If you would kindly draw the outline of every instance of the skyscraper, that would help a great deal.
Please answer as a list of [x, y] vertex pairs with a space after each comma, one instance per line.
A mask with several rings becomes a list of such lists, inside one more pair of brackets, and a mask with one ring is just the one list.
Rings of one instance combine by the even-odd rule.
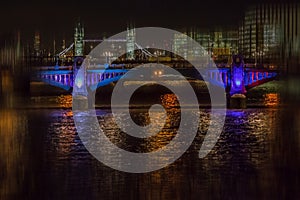
[[258, 4], [251, 6], [246, 10], [244, 19], [239, 30], [240, 40], [239, 47], [245, 58], [252, 60], [257, 63], [267, 63], [265, 62], [275, 63], [281, 66], [285, 66], [285, 70], [293, 62], [300, 64], [299, 59], [300, 26], [300, 4], [292, 3], [288, 4], [284, 3], [274, 3], [272, 4]]
[[41, 55], [41, 51], [40, 44], [41, 46], [40, 41], [40, 35], [39, 31], [37, 31], [35, 32], [34, 41], [34, 54], [35, 56], [39, 56]]

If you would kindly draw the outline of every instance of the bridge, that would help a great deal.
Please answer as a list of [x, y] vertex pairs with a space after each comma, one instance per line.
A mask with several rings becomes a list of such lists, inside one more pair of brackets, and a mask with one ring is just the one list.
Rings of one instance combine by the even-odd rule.
[[[127, 73], [129, 69], [123, 65], [111, 65], [107, 64], [101, 65], [92, 64], [80, 66], [84, 61], [84, 51], [83, 47], [85, 42], [103, 42], [103, 40], [94, 39], [84, 39], [84, 28], [79, 24], [75, 29], [74, 42], [67, 48], [57, 55], [59, 57], [67, 53], [68, 51], [73, 50], [74, 54], [73, 66], [60, 66], [40, 67], [34, 78], [37, 80], [42, 81], [54, 86], [62, 88], [73, 93], [73, 95], [81, 95], [86, 96], [89, 91], [94, 91], [98, 88], [117, 81]], [[272, 69], [265, 69], [250, 68], [245, 64], [241, 55], [234, 55], [230, 67], [209, 68], [209, 66], [201, 66], [201, 76], [198, 70], [192, 67], [177, 69], [183, 76], [207, 81], [212, 85], [219, 87], [224, 88], [227, 94], [230, 98], [237, 95], [244, 96], [249, 89], [273, 80], [278, 76], [279, 72]], [[128, 29], [125, 39], [108, 39], [104, 40], [107, 43], [112, 43], [116, 42], [121, 43], [125, 46], [126, 50], [125, 52], [128, 60], [135, 60], [134, 54], [134, 50], [138, 49], [145, 57], [157, 57], [145, 48], [138, 44], [135, 38], [135, 29]], [[165, 75], [162, 71], [156, 76]], [[116, 54], [117, 58], [120, 54]], [[110, 63], [108, 60], [106, 63]]]
[[[78, 23], [74, 31], [74, 40], [70, 45], [70, 46], [64, 49], [60, 52], [55, 55], [56, 61], [56, 65], [58, 65], [58, 63], [59, 59], [63, 59], [67, 54], [69, 52], [73, 51], [73, 53], [72, 53], [74, 57], [82, 57], [86, 55], [84, 51], [84, 47], [86, 43], [101, 43], [105, 41], [107, 43], [111, 43], [112, 46], [116, 45], [123, 49], [123, 53], [126, 53], [126, 59], [129, 60], [135, 60], [135, 57], [134, 50], [137, 49], [142, 53], [143, 58], [156, 57], [158, 57], [156, 55], [150, 52], [145, 48], [138, 44], [135, 39], [135, 29], [130, 29], [128, 26], [126, 37], [122, 38], [108, 39], [89, 39], [85, 38], [84, 30], [83, 26], [79, 23]], [[114, 58], [115, 54], [118, 54], [114, 51], [119, 51], [120, 49], [117, 50], [113, 48], [110, 48], [106, 56], [105, 54], [108, 63], [110, 59], [111, 60], [115, 60]]]
[[[67, 66], [51, 67], [41, 68], [35, 75], [35, 79], [63, 89], [78, 94], [85, 94], [89, 91], [94, 91], [98, 88], [117, 81], [127, 73], [129, 69], [125, 68], [125, 65], [104, 65], [97, 68], [85, 68], [78, 65], [78, 59], [82, 63], [84, 58], [78, 57], [71, 68]], [[246, 94], [247, 90], [275, 79], [279, 74], [278, 70], [266, 69], [246, 68], [241, 56], [234, 56], [233, 62], [230, 68], [207, 68], [200, 74], [196, 68], [183, 68], [177, 69], [183, 76], [191, 78], [203, 80], [204, 77], [212, 85], [219, 87], [224, 88], [226, 92], [232, 96], [235, 94]], [[72, 90], [76, 87], [76, 91]]]
[[[78, 78], [76, 84], [79, 88], [85, 84], [91, 91], [95, 91], [99, 87], [107, 85], [118, 80], [129, 70], [125, 69], [108, 69], [102, 68], [104, 69], [87, 69], [84, 75], [79, 79]], [[42, 70], [36, 73], [36, 76], [32, 79], [39, 81], [41, 81], [53, 86], [58, 87], [71, 92], [73, 89], [75, 82], [75, 78], [76, 76], [73, 70], [69, 70], [63, 69], [66, 67], [61, 67], [57, 70], [53, 69], [54, 70]]]

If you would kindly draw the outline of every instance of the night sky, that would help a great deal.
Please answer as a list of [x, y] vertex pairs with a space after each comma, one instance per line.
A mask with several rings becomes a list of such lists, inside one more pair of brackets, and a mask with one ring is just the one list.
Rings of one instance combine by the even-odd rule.
[[243, 9], [250, 3], [244, 0], [236, 1], [215, 1], [187, 0], [183, 1], [159, 0], [111, 0], [105, 1], [101, 0], [97, 1], [82, 0], [77, 3], [70, 4], [70, 3], [54, 0], [27, 1], [19, 2], [15, 0], [3, 2], [0, 8], [0, 15], [1, 25], [0, 34], [20, 30], [21, 34], [23, 40], [32, 40], [35, 29], [41, 32], [41, 38], [42, 42], [51, 40], [55, 37], [58, 41], [65, 37], [67, 40], [72, 40], [73, 31], [75, 23], [79, 18], [84, 24], [87, 37], [92, 38], [99, 38], [104, 35], [109, 36], [125, 30], [128, 22], [134, 22], [136, 27], [151, 26], [156, 26], [176, 29], [194, 26], [203, 28], [207, 28], [228, 25], [237, 26], [241, 20], [243, 13]]

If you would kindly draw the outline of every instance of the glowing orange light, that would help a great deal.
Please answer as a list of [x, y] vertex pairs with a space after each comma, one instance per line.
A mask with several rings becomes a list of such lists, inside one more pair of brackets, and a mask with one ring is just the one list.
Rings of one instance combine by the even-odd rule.
[[269, 107], [276, 106], [278, 105], [280, 100], [279, 99], [279, 95], [276, 93], [267, 93], [269, 94], [265, 94], [264, 102], [265, 106], [271, 106]]
[[71, 108], [72, 106], [72, 95], [62, 95], [58, 97], [57, 96], [56, 102], [60, 104], [61, 107], [66, 108]]
[[178, 101], [177, 96], [174, 94], [166, 94], [161, 96], [162, 105], [166, 108], [178, 107], [180, 105]]

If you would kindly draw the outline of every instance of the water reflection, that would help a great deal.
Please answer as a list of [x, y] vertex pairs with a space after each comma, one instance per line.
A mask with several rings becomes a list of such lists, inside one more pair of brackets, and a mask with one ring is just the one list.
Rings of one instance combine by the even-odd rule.
[[[242, 161], [246, 161], [250, 165], [246, 165], [243, 167], [252, 166], [259, 167], [261, 163], [266, 161], [265, 156], [269, 153], [270, 145], [270, 141], [272, 141], [275, 132], [274, 127], [276, 127], [278, 123], [277, 114], [277, 110], [256, 109], [254, 110], [249, 109], [245, 110], [229, 110], [227, 114], [226, 125], [222, 134], [217, 144], [214, 149], [211, 153], [208, 159], [212, 159], [217, 161], [221, 166], [225, 164], [233, 165], [235, 163], [242, 164]], [[225, 163], [221, 161], [225, 160], [223, 159], [230, 161]], [[228, 160], [226, 159], [231, 158]]]
[[[209, 110], [204, 109], [200, 110], [201, 120], [199, 127], [198, 134], [189, 150], [181, 158], [171, 165], [158, 171], [145, 174], [130, 174], [116, 171], [95, 160], [82, 144], [76, 132], [71, 109], [55, 109], [47, 110], [37, 109], [33, 111], [25, 111], [2, 110], [0, 122], [1, 130], [0, 134], [1, 140], [0, 152], [1, 168], [1, 184], [0, 197], [5, 200], [8, 195], [19, 194], [18, 198], [31, 199], [80, 199], [84, 198], [93, 199], [166, 199], [232, 198], [237, 197], [243, 198], [273, 197], [271, 187], [278, 187], [274, 181], [287, 182], [286, 178], [277, 171], [278, 160], [283, 154], [287, 156], [278, 144], [277, 140], [289, 141], [289, 138], [283, 138], [279, 122], [281, 118], [277, 109], [263, 109], [229, 110], [224, 130], [217, 144], [209, 155], [203, 159], [198, 159], [198, 152], [209, 123]], [[148, 140], [131, 143], [131, 139], [123, 135], [115, 124], [111, 113], [107, 110], [97, 110], [98, 119], [107, 136], [116, 144], [126, 149], [138, 151], [151, 151], [168, 143], [174, 136], [177, 124], [170, 123], [178, 120], [178, 109], [173, 109], [161, 134]], [[148, 123], [141, 109], [132, 109], [132, 116], [143, 123]], [[30, 139], [25, 139], [29, 129], [31, 134]], [[294, 145], [298, 144], [299, 139], [294, 141]], [[160, 113], [154, 114], [159, 119]], [[287, 145], [286, 141], [280, 145]], [[26, 185], [26, 190], [22, 189]]]
[[165, 94], [161, 96], [161, 100], [162, 104], [165, 108], [172, 108], [180, 106], [176, 95], [174, 94]]
[[263, 96], [265, 96], [264, 100], [265, 104], [264, 105], [268, 107], [271, 107], [278, 106], [280, 102], [279, 95], [278, 93], [268, 93]]
[[[194, 144], [186, 154], [180, 159], [170, 166], [161, 170], [144, 175], [127, 175], [132, 179], [127, 179], [128, 189], [133, 188], [137, 188], [128, 194], [127, 199], [135, 198], [136, 199], [224, 199], [240, 197], [238, 199], [262, 197], [270, 195], [271, 190], [266, 191], [262, 189], [266, 183], [265, 176], [268, 173], [270, 177], [267, 182], [271, 182], [274, 175], [274, 171], [270, 171], [266, 164], [271, 162], [270, 157], [274, 137], [277, 132], [278, 118], [277, 110], [255, 109], [243, 111], [237, 110], [230, 110], [228, 114], [227, 123], [224, 132], [221, 136], [217, 145], [211, 153], [204, 160], [197, 159], [199, 147], [198, 142], [202, 140], [202, 128], [207, 127], [208, 111], [202, 110], [205, 120], [201, 121], [202, 125]], [[120, 197], [118, 195], [123, 194], [122, 190], [110, 198]], [[110, 186], [114, 188], [114, 184]]]
[[72, 95], [61, 95], [56, 98], [56, 102], [58, 103], [60, 107], [65, 108], [71, 108], [72, 106]]
[[22, 191], [28, 162], [27, 151], [29, 150], [25, 148], [27, 129], [27, 117], [23, 111], [17, 111], [10, 109], [1, 109], [0, 112], [0, 170], [0, 199], [7, 199], [10, 197], [14, 197], [18, 192]]
[[[298, 107], [289, 109], [279, 108], [281, 101], [277, 93], [269, 92], [258, 101], [263, 102], [264, 108], [250, 108], [243, 110], [228, 110], [225, 127], [216, 145], [206, 158], [198, 159], [198, 153], [210, 122], [210, 109], [201, 109], [198, 133], [193, 143], [186, 153], [174, 163], [167, 167], [154, 172], [143, 174], [132, 174], [116, 171], [104, 165], [95, 159], [84, 147], [76, 131], [71, 108], [71, 97], [67, 95], [52, 98], [50, 103], [60, 104], [59, 108], [51, 109], [14, 109], [2, 106], [0, 114], [0, 199], [170, 199], [295, 199], [299, 197], [300, 135], [299, 115], [300, 111]], [[122, 148], [135, 152], [149, 152], [162, 147], [169, 143], [176, 134], [180, 119], [180, 110], [177, 105], [175, 96], [169, 94], [161, 97], [163, 104], [167, 110], [167, 115], [164, 127], [158, 134], [145, 140], [136, 140], [120, 130], [109, 110], [97, 109], [98, 122], [112, 142]], [[150, 123], [148, 109], [131, 109], [131, 116], [138, 124], [144, 126]], [[159, 122], [162, 117], [162, 112], [152, 112], [153, 121]], [[188, 113], [196, 110], [187, 110]]]
[[72, 148], [75, 148], [76, 144], [75, 135], [76, 134], [74, 125], [72, 117], [73, 117], [73, 114], [71, 110], [67, 110], [63, 112], [54, 112], [51, 114], [53, 118], [53, 119], [48, 128], [49, 132], [48, 136], [52, 143], [51, 147], [55, 147], [54, 152], [55, 152], [59, 155], [56, 155], [61, 159], [68, 158], [72, 152]]
[[14, 90], [13, 92], [14, 84], [13, 79], [11, 73], [7, 70], [5, 70], [0, 73], [0, 79], [1, 83], [0, 84], [0, 98], [1, 106], [4, 107], [13, 107], [15, 101], [14, 96]]

